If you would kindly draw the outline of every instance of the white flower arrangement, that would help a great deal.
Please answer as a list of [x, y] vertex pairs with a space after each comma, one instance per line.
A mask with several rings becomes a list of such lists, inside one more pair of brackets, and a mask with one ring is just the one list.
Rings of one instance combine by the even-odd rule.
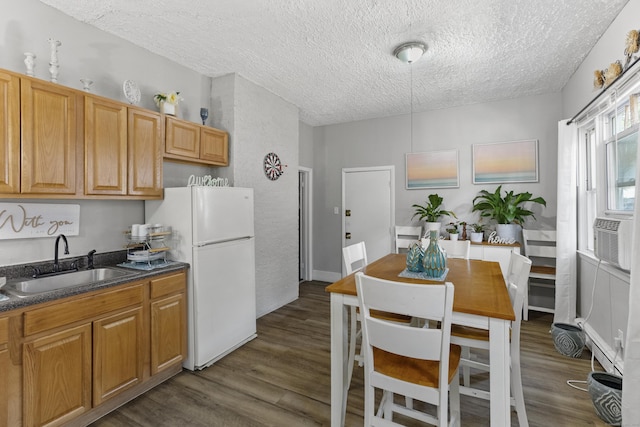
[[159, 93], [155, 94], [153, 98], [158, 108], [162, 102], [168, 103], [176, 105], [184, 99], [180, 95], [179, 97], [180, 91], [175, 91], [173, 92], [163, 93]]

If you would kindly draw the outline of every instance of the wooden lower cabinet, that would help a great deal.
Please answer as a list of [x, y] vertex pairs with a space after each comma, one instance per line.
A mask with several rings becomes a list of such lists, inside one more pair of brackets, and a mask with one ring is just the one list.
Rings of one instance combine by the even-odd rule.
[[[12, 314], [12, 319], [0, 318], [0, 427], [11, 424], [6, 420], [17, 420], [21, 417], [23, 426], [87, 425], [105, 413], [121, 405], [181, 371], [182, 361], [186, 356], [186, 274], [182, 271], [154, 277], [153, 280], [133, 282], [99, 292], [31, 306]], [[15, 367], [22, 376], [22, 381], [9, 382], [9, 369], [15, 374]], [[9, 319], [17, 326], [12, 328]]]
[[8, 425], [8, 401], [9, 397], [8, 388], [8, 373], [10, 360], [8, 346], [8, 318], [0, 318], [0, 426], [4, 426]]
[[92, 328], [90, 323], [25, 343], [23, 350], [23, 373], [24, 377], [23, 402], [23, 419], [25, 427], [38, 426], [58, 426], [91, 409], [91, 362], [92, 358], [91, 341]]
[[144, 350], [142, 306], [130, 310], [98, 320], [93, 323], [93, 347], [94, 351], [93, 368], [93, 403], [95, 407], [106, 400], [142, 382], [143, 378]]
[[185, 349], [186, 337], [186, 300], [184, 292], [176, 295], [159, 299], [151, 303], [151, 374], [153, 375], [169, 367], [182, 362], [186, 355]]

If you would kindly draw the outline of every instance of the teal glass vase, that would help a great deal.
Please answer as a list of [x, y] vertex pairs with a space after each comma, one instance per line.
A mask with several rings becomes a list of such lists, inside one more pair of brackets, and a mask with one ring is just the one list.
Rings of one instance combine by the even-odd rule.
[[406, 259], [406, 267], [408, 271], [413, 272], [423, 272], [423, 265], [422, 265], [425, 252], [420, 243], [421, 242], [414, 242], [410, 247], [407, 254]]
[[429, 244], [425, 251], [423, 259], [423, 271], [427, 277], [436, 278], [443, 276], [447, 267], [447, 261], [446, 254], [442, 249], [438, 243], [438, 230], [430, 230], [429, 235], [430, 239]]

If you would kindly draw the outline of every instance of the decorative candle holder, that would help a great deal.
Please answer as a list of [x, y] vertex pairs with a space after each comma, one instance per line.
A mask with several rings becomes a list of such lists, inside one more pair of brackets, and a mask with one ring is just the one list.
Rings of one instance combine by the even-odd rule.
[[206, 119], [207, 119], [209, 115], [208, 108], [200, 108], [200, 116], [202, 120], [202, 124], [205, 125]]
[[25, 57], [24, 61], [26, 68], [26, 75], [29, 76], [34, 76], [35, 60], [36, 56], [34, 53], [28, 52], [24, 53]]
[[93, 81], [89, 79], [85, 78], [80, 79], [80, 80], [83, 85], [83, 90], [89, 92], [90, 92], [90, 87], [93, 83]]
[[49, 70], [51, 74], [51, 82], [57, 83], [57, 80], [59, 72], [59, 66], [57, 54], [57, 50], [60, 45], [61, 47], [61, 41], [50, 38], [48, 39], [51, 49], [50, 64]]

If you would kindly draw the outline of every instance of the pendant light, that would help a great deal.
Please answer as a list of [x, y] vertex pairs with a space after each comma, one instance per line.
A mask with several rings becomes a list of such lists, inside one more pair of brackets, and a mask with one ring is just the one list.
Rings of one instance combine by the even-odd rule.
[[[403, 62], [410, 65], [421, 58], [426, 51], [427, 47], [426, 44], [416, 41], [400, 44], [394, 51], [394, 56]], [[411, 66], [410, 71], [410, 88], [411, 92], [410, 99], [410, 115], [411, 147], [410, 152], [413, 152], [413, 70]]]

